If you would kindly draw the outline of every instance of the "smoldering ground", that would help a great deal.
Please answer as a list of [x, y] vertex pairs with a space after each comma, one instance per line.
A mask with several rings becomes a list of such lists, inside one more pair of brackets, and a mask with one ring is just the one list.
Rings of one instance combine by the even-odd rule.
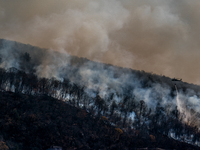
[[198, 75], [200, 71], [198, 68], [199, 60], [199, 27], [200, 23], [199, 14], [199, 8], [200, 2], [197, 0], [188, 1], [184, 0], [173, 1], [175, 0], [151, 0], [147, 1], [133, 0], [87, 0], [83, 1], [79, 0], [67, 1], [62, 0], [56, 1], [55, 0], [41, 1], [37, 0], [31, 1], [16, 0], [16, 1], [7, 0], [5, 1], [0, 1], [0, 37], [29, 44], [52, 49], [59, 52], [66, 53], [110, 64], [162, 74], [172, 77], [179, 77], [188, 82], [199, 83]]

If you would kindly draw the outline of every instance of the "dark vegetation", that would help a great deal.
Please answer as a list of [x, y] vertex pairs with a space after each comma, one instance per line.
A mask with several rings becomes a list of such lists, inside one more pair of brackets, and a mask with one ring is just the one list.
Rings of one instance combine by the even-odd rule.
[[112, 126], [105, 116], [97, 117], [83, 109], [72, 106], [64, 102], [45, 95], [37, 96], [28, 95], [10, 92], [0, 92], [1, 99], [0, 104], [1, 113], [0, 116], [0, 126], [1, 146], [5, 149], [11, 148], [9, 149], [38, 150], [44, 150], [53, 145], [59, 145], [63, 147], [63, 149], [108, 149], [112, 150], [121, 149], [133, 149], [143, 147], [148, 147], [150, 148], [159, 147], [168, 149], [193, 150], [200, 148], [181, 142], [175, 141], [160, 133], [154, 133], [148, 134], [143, 132], [141, 128], [137, 130], [128, 128], [126, 132], [119, 128]]
[[[0, 53], [1, 63], [4, 64], [9, 59], [9, 64], [16, 63], [18, 68], [13, 67], [8, 69], [0, 68], [0, 108], [1, 112], [0, 117], [0, 139], [1, 141], [0, 146], [8, 146], [12, 149], [45, 149], [53, 145], [60, 145], [65, 149], [69, 148], [88, 149], [132, 149], [140, 147], [159, 147], [169, 149], [199, 149], [199, 148], [185, 143], [183, 136], [191, 137], [191, 143], [195, 145], [195, 142], [200, 141], [200, 133], [198, 127], [192, 121], [188, 122], [183, 122], [183, 118], [176, 108], [170, 103], [164, 106], [161, 103], [161, 97], [157, 91], [150, 93], [155, 101], [153, 110], [144, 100], [138, 99], [131, 91], [139, 85], [141, 89], [147, 90], [155, 84], [167, 85], [171, 90], [170, 97], [176, 97], [174, 85], [170, 78], [140, 71], [92, 62], [86, 59], [70, 56], [70, 65], [64, 67], [58, 68], [59, 74], [58, 76], [61, 80], [54, 78], [40, 78], [37, 74], [37, 69], [45, 58], [53, 56], [47, 50], [18, 43], [6, 44], [0, 39]], [[85, 66], [85, 64], [89, 64], [91, 70], [96, 70], [101, 69], [100, 74], [105, 70], [109, 75], [112, 70], [112, 78], [120, 80], [128, 74], [128, 82], [123, 82], [106, 89], [107, 95], [103, 97], [101, 95], [101, 88], [89, 89], [89, 85], [85, 83], [80, 74], [80, 68]], [[179, 85], [181, 92], [186, 93], [188, 89], [192, 89], [198, 97], [199, 86], [180, 82]], [[15, 49], [10, 57], [4, 59], [2, 51], [7, 48], [7, 45], [11, 45], [9, 49]], [[91, 83], [97, 85], [102, 83], [96, 76], [91, 76], [92, 81]], [[199, 114], [195, 110], [191, 109], [196, 118], [199, 118]], [[170, 138], [170, 133], [174, 133], [176, 138], [180, 141]], [[55, 57], [61, 57], [60, 53], [54, 52]], [[129, 118], [132, 113], [134, 119]], [[25, 51], [20, 49], [28, 49]], [[134, 82], [137, 78], [137, 83]]]

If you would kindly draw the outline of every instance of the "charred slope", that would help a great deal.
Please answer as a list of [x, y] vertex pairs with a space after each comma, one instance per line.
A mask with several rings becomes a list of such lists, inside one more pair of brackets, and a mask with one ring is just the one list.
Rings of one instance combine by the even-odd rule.
[[152, 135], [142, 134], [142, 131], [138, 130], [137, 131], [129, 129], [129, 131], [125, 132], [118, 128], [111, 126], [106, 117], [96, 117], [82, 109], [71, 106], [62, 101], [44, 95], [40, 96], [33, 96], [13, 93], [11, 92], [0, 92], [0, 111], [1, 109], [0, 118], [0, 129], [1, 143], [6, 149], [6, 144], [11, 149], [22, 149], [26, 150], [28, 149], [32, 150], [41, 149], [45, 150], [52, 145], [57, 145], [61, 146], [65, 149], [75, 148], [80, 149], [132, 149], [142, 147], [158, 147], [168, 149], [190, 149], [194, 150], [199, 148], [185, 143], [179, 142], [162, 135], [156, 134]]

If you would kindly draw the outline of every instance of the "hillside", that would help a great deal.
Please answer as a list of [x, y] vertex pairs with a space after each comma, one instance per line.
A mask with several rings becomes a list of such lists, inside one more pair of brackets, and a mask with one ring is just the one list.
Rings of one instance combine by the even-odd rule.
[[[98, 122], [102, 116], [106, 117], [110, 125], [112, 124], [115, 128], [119, 128], [120, 133], [122, 128], [130, 137], [133, 133], [133, 139], [137, 141], [144, 137], [147, 141], [138, 145], [139, 147], [152, 146], [148, 141], [151, 136], [152, 140], [156, 137], [157, 147], [162, 147], [159, 141], [171, 140], [173, 146], [173, 139], [178, 140], [174, 143], [181, 143], [179, 141], [196, 145], [200, 145], [200, 94], [198, 85], [189, 84], [181, 81], [173, 81], [171, 78], [141, 71], [118, 67], [88, 60], [84, 58], [80, 58], [64, 53], [36, 47], [2, 39], [0, 42], [0, 89], [6, 93], [6, 91], [13, 92], [16, 94], [37, 100], [37, 96], [40, 100], [44, 96], [48, 99], [58, 99], [57, 101], [75, 110], [83, 110], [88, 114], [94, 119], [94, 122]], [[26, 108], [38, 110], [37, 105], [31, 104]], [[59, 127], [52, 125], [52, 129], [56, 129]], [[116, 129], [112, 129], [110, 134], [114, 133]], [[61, 131], [54, 133], [57, 135], [61, 134]], [[46, 107], [46, 103], [42, 107]], [[4, 110], [9, 110], [9, 107]], [[51, 144], [49, 143], [45, 148]], [[140, 143], [139, 140], [136, 144]], [[75, 111], [73, 115], [76, 115]]]
[[64, 102], [45, 95], [39, 96], [33, 96], [8, 92], [0, 92], [0, 108], [1, 112], [0, 119], [0, 141], [5, 144], [12, 150], [16, 149], [31, 150], [44, 150], [53, 145], [57, 145], [62, 146], [64, 150], [67, 149], [107, 149], [111, 150], [118, 149], [132, 149], [142, 147], [152, 147], [150, 148], [158, 147], [167, 149], [194, 150], [199, 148], [185, 143], [176, 141], [165, 136], [158, 134], [151, 135], [143, 134], [141, 130], [128, 129], [127, 132], [123, 132], [122, 130], [111, 125], [106, 117], [96, 117], [82, 109], [71, 106]]

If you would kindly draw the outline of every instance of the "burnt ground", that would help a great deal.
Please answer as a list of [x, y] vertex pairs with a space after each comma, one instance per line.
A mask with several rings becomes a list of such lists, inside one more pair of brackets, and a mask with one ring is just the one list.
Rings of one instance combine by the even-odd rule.
[[167, 136], [156, 134], [158, 135], [143, 134], [143, 132], [138, 130], [129, 129], [125, 132], [118, 128], [111, 125], [105, 116], [96, 117], [82, 109], [74, 107], [64, 102], [45, 95], [35, 96], [20, 94], [9, 92], [0, 92], [0, 150], [3, 146], [5, 150], [9, 147], [12, 150], [16, 149], [29, 150], [44, 150], [53, 145], [63, 146], [63, 150], [72, 149], [78, 149], [82, 150], [91, 149], [106, 149], [110, 150], [123, 149], [150, 148], [155, 148], [189, 150], [200, 149], [200, 148], [168, 138]]

